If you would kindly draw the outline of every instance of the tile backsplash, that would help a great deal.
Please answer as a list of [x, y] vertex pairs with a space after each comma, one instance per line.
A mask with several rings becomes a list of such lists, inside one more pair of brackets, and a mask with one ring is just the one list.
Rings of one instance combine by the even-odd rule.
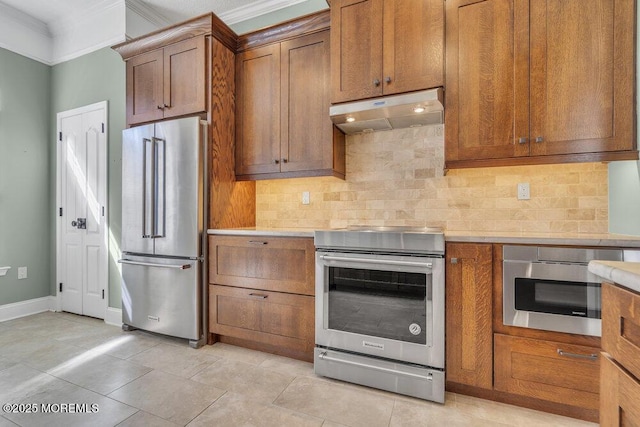
[[[346, 181], [330, 177], [258, 181], [256, 189], [256, 226], [261, 227], [286, 227], [338, 228], [350, 225], [373, 225], [438, 226], [457, 231], [496, 231], [606, 233], [608, 229], [608, 187], [607, 164], [593, 163], [464, 169], [451, 170], [444, 176], [444, 148], [443, 125], [348, 136], [346, 142]], [[530, 183], [531, 200], [517, 200], [517, 183]], [[310, 191], [310, 205], [301, 205], [302, 191]]]

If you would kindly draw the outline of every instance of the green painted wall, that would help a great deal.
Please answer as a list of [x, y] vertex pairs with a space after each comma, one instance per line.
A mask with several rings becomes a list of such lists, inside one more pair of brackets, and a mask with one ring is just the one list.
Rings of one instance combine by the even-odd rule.
[[[0, 278], [0, 305], [48, 296], [50, 292], [50, 245], [51, 241], [50, 220], [52, 195], [49, 188], [50, 172], [50, 158], [55, 142], [50, 131], [50, 67], [25, 57], [0, 48], [0, 266], [12, 266], [6, 276]], [[17, 279], [18, 266], [27, 266], [29, 276], [21, 281]]]
[[609, 181], [609, 232], [613, 233], [640, 236], [640, 161], [626, 161], [622, 162], [611, 162], [608, 167]]
[[[52, 100], [51, 105], [51, 125], [55, 133], [56, 125], [56, 113], [107, 100], [108, 104], [108, 172], [109, 258], [109, 307], [121, 308], [120, 276], [119, 266], [116, 262], [119, 257], [119, 247], [121, 232], [121, 155], [122, 131], [125, 127], [125, 63], [117, 53], [109, 48], [104, 48], [75, 59], [53, 66], [51, 73]], [[55, 195], [56, 169], [56, 155], [53, 149], [48, 160], [52, 166], [49, 175], [48, 191]], [[51, 256], [51, 277], [55, 277], [56, 256], [55, 243], [55, 217], [49, 222], [52, 232], [50, 252]], [[55, 282], [52, 282], [50, 292], [55, 296]], [[55, 211], [55, 197], [53, 197], [50, 208]]]

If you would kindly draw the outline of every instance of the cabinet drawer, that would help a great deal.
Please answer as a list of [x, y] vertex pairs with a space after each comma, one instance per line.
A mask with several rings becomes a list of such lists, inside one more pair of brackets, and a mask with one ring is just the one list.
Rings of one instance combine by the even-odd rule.
[[636, 377], [640, 378], [640, 342], [640, 295], [616, 286], [605, 283], [602, 287], [602, 349], [608, 353], [621, 365]]
[[603, 353], [602, 359], [600, 376], [602, 385], [601, 394], [600, 423], [603, 427], [616, 426], [640, 426], [640, 384], [637, 379], [631, 376]]
[[314, 298], [309, 296], [297, 295], [251, 289], [214, 285], [209, 285], [209, 328], [211, 333], [234, 337], [299, 351], [312, 351], [314, 344]]
[[209, 283], [216, 284], [314, 296], [315, 291], [315, 249], [312, 238], [269, 237], [253, 236], [221, 236], [215, 235], [209, 237]]
[[[599, 409], [599, 349], [590, 347], [495, 334], [494, 339], [494, 385], [496, 390], [522, 395], [587, 409]], [[591, 359], [592, 354], [595, 358]]]

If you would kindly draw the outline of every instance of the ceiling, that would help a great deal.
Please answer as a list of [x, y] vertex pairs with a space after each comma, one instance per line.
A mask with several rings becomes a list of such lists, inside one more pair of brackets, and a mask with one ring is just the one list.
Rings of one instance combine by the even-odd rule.
[[[225, 19], [225, 15], [237, 17], [235, 22], [254, 17], [290, 6], [304, 2], [309, 0], [167, 0], [133, 0], [137, 3], [149, 9], [169, 22], [176, 23], [209, 12], [213, 12], [229, 25], [233, 23]], [[123, 2], [120, 0], [0, 0], [0, 2], [5, 4], [26, 14], [50, 27], [66, 17], [76, 15], [93, 10], [103, 9], [112, 4]]]

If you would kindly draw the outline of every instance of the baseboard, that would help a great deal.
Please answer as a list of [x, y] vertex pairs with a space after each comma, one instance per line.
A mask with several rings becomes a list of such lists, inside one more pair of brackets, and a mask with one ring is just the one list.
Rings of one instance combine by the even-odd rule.
[[0, 305], [0, 322], [14, 319], [47, 311], [55, 311], [56, 307], [56, 298], [51, 296], [38, 298], [4, 305]]
[[104, 319], [105, 323], [119, 327], [123, 326], [122, 325], [122, 310], [117, 308], [108, 307]]

